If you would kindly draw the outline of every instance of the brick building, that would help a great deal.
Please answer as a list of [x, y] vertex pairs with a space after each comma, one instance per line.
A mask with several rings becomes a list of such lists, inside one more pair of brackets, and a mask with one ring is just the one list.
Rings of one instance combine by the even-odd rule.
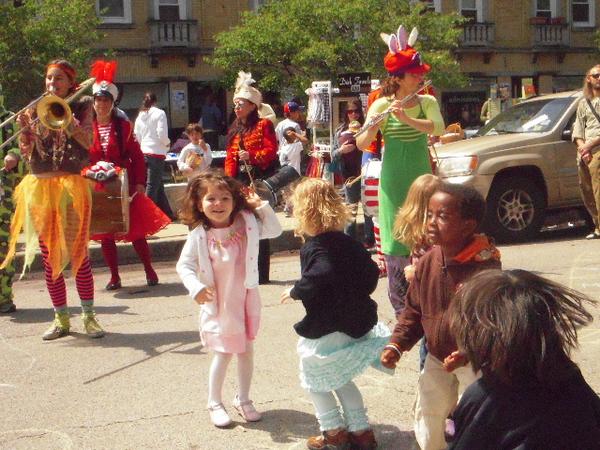
[[199, 119], [202, 104], [210, 93], [214, 96], [223, 113], [227, 114], [227, 101], [225, 92], [216, 85], [219, 74], [215, 68], [203, 61], [204, 56], [212, 53], [215, 44], [213, 36], [239, 23], [241, 10], [256, 9], [261, 0], [96, 0], [96, 8], [102, 21], [101, 30], [106, 36], [101, 45], [103, 50], [112, 50], [119, 65], [116, 82], [124, 93], [119, 105], [134, 121], [145, 90], [155, 92], [158, 98], [158, 106], [166, 110], [173, 137], [190, 122]]
[[447, 122], [461, 121], [465, 125], [477, 126], [481, 104], [489, 96], [491, 83], [509, 83], [514, 97], [521, 97], [521, 89], [524, 81], [531, 78], [537, 94], [549, 93], [581, 88], [585, 71], [593, 65], [600, 62], [600, 55], [593, 39], [600, 16], [600, 8], [595, 0], [433, 0], [427, 2], [433, 10], [444, 13], [458, 10], [471, 20], [464, 28], [460, 46], [456, 53], [462, 70], [470, 79], [470, 86], [460, 89], [446, 89], [440, 92], [444, 116]]

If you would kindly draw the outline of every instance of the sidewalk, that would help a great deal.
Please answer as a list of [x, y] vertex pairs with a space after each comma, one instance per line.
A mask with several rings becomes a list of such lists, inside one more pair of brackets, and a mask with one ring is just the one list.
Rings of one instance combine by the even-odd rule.
[[[177, 260], [187, 237], [188, 226], [178, 223], [172, 223], [155, 235], [148, 238], [153, 261], [173, 261]], [[283, 212], [276, 212], [283, 229], [282, 234], [277, 238], [271, 240], [271, 249], [272, 253], [297, 249], [301, 247], [301, 240], [294, 236], [295, 219], [286, 217]], [[118, 243], [119, 264], [129, 264], [138, 263], [139, 259], [131, 243]], [[105, 265], [99, 242], [90, 241], [90, 260], [93, 267], [104, 267]], [[22, 247], [22, 241], [19, 241], [15, 258], [15, 265], [19, 274], [22, 269], [24, 254]], [[30, 271], [42, 271], [41, 257], [37, 256], [34, 261]], [[363, 219], [362, 212], [359, 210], [358, 221], [358, 226], [362, 227]]]

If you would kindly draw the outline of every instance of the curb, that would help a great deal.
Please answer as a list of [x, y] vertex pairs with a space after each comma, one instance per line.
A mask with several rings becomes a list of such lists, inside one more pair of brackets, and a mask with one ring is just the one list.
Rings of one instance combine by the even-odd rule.
[[[177, 261], [186, 239], [185, 235], [176, 237], [150, 238], [148, 240], [153, 262]], [[302, 244], [301, 238], [295, 237], [292, 230], [283, 230], [282, 234], [278, 237], [271, 240], [271, 253], [286, 251], [296, 250], [300, 248]], [[131, 243], [117, 243], [117, 248], [119, 260], [119, 265], [123, 265], [140, 263], [140, 260]], [[89, 250], [89, 254], [90, 262], [93, 268], [106, 267], [100, 245], [96, 243], [91, 243]], [[18, 251], [13, 261], [17, 274], [21, 273], [24, 260], [24, 251]], [[42, 272], [43, 268], [41, 255], [38, 251], [29, 272]]]

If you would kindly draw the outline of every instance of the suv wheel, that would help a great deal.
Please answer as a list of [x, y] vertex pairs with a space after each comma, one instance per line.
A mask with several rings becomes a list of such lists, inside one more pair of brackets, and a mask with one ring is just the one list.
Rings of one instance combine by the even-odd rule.
[[486, 217], [484, 223], [486, 231], [501, 242], [512, 242], [528, 240], [536, 236], [542, 226], [545, 214], [545, 201], [543, 193], [535, 183], [524, 178], [503, 178], [494, 182], [488, 195]]

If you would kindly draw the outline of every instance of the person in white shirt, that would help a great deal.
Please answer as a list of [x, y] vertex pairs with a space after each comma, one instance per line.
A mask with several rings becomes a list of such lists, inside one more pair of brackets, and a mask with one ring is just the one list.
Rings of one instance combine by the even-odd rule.
[[304, 108], [294, 101], [289, 101], [284, 106], [284, 114], [286, 118], [277, 125], [275, 131], [278, 142], [278, 153], [281, 166], [290, 165], [301, 175], [301, 156], [304, 144], [309, 143], [298, 122], [301, 118], [301, 115]]
[[177, 161], [177, 165], [182, 174], [186, 176], [189, 181], [210, 166], [212, 159], [211, 146], [203, 140], [203, 128], [197, 123], [190, 123], [186, 128], [186, 133], [191, 142], [184, 147], [180, 153]]
[[154, 105], [158, 102], [155, 94], [151, 92], [147, 92], [144, 96], [142, 106], [136, 119], [134, 127], [134, 134], [139, 143], [145, 159], [147, 168], [147, 184], [146, 193], [164, 213], [172, 219], [176, 219], [172, 211], [164, 190], [163, 178], [165, 159], [169, 147], [170, 141], [168, 135], [168, 129], [166, 113]]

